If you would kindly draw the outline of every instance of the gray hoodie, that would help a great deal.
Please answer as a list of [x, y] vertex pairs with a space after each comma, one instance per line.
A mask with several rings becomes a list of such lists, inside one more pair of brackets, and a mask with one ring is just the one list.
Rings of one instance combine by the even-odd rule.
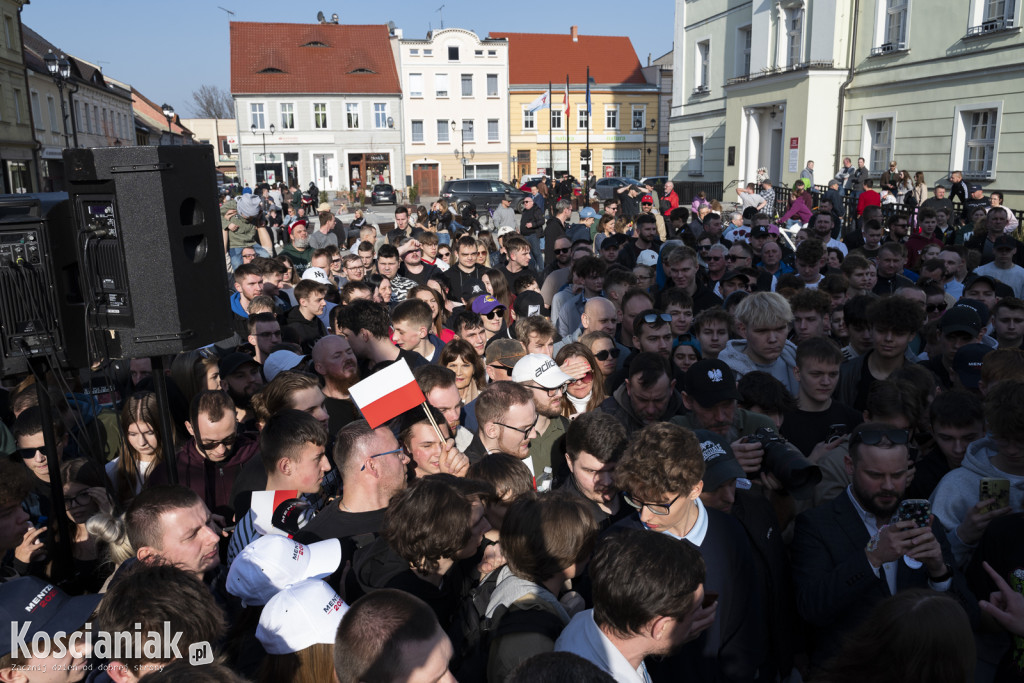
[[499, 571], [497, 582], [486, 611], [486, 617], [492, 617], [499, 607], [511, 605], [518, 600], [527, 597], [537, 598], [543, 600], [552, 606], [552, 611], [556, 612], [562, 619], [564, 624], [569, 624], [570, 617], [555, 595], [542, 586], [526, 579], [517, 576], [506, 566]]
[[797, 396], [799, 392], [799, 387], [792, 369], [796, 364], [795, 356], [797, 346], [792, 342], [787, 340], [779, 357], [770, 365], [761, 365], [755, 364], [752, 358], [745, 353], [747, 346], [747, 340], [731, 340], [719, 355], [719, 359], [726, 363], [735, 372], [737, 381], [749, 372], [761, 371], [769, 373], [784, 384], [793, 396]]
[[980, 479], [985, 478], [999, 478], [1010, 480], [1010, 507], [1019, 513], [1024, 505], [1024, 476], [1011, 475], [996, 468], [991, 459], [997, 453], [994, 439], [987, 437], [970, 444], [961, 465], [944, 476], [934, 490], [931, 500], [933, 513], [946, 531], [953, 554], [959, 567], [964, 567], [970, 559], [975, 546], [964, 543], [955, 531], [961, 522], [965, 519], [970, 508], [980, 501]]

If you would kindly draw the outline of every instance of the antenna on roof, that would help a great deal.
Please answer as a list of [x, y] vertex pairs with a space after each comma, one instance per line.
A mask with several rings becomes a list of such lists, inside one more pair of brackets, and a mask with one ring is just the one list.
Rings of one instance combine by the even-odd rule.
[[323, 11], [318, 11], [317, 16], [317, 20], [320, 24], [324, 24], [326, 21], [326, 19]]
[[339, 15], [336, 13], [332, 13], [331, 23], [335, 25], [339, 24]]
[[236, 15], [235, 14], [234, 12], [223, 7], [219, 6], [217, 8], [223, 11], [232, 16]]
[[443, 15], [442, 11], [445, 7], [444, 3], [436, 10], [439, 13], [440, 17], [441, 29], [443, 30], [444, 26], [443, 19]]
[[396, 26], [395, 22], [393, 21], [388, 21], [387, 25], [389, 32], [393, 34], [395, 30]]

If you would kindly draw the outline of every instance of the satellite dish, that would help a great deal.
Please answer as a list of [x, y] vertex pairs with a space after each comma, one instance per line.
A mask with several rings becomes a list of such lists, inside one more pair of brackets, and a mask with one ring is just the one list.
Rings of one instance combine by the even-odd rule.
[[386, 24], [389, 30], [389, 32], [394, 33], [394, 31], [396, 27], [396, 25], [394, 21], [390, 21]]
[[430, 30], [426, 33], [426, 38], [427, 40], [431, 40], [433, 36], [433, 32], [434, 31]]
[[325, 21], [325, 16], [323, 11], [319, 11], [317, 14], [317, 19], [319, 23], [324, 23]]
[[334, 24], [338, 24], [339, 20], [339, 16], [337, 13], [333, 13], [332, 16], [332, 23]]

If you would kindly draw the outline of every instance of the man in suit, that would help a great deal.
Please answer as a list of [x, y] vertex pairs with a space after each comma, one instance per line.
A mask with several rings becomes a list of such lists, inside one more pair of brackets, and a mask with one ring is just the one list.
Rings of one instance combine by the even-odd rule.
[[891, 522], [905, 493], [908, 477], [908, 433], [877, 422], [865, 422], [851, 434], [845, 463], [852, 480], [845, 493], [797, 517], [792, 552], [798, 613], [813, 626], [814, 640], [810, 643], [811, 663], [817, 667], [838, 651], [843, 635], [855, 629], [877, 603], [900, 591], [912, 588], [924, 588], [947, 593], [961, 601], [970, 616], [977, 616], [977, 606], [961, 574], [955, 570], [953, 557], [941, 525], [918, 527], [914, 520]]

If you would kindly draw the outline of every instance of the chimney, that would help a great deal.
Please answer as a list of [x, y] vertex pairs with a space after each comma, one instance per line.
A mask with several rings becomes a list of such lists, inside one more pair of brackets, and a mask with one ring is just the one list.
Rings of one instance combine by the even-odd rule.
[[647, 66], [650, 66], [651, 64], [651, 53], [648, 53], [647, 62]]
[[578, 42], [578, 25], [573, 25], [570, 32], [571, 36], [573, 42]]

